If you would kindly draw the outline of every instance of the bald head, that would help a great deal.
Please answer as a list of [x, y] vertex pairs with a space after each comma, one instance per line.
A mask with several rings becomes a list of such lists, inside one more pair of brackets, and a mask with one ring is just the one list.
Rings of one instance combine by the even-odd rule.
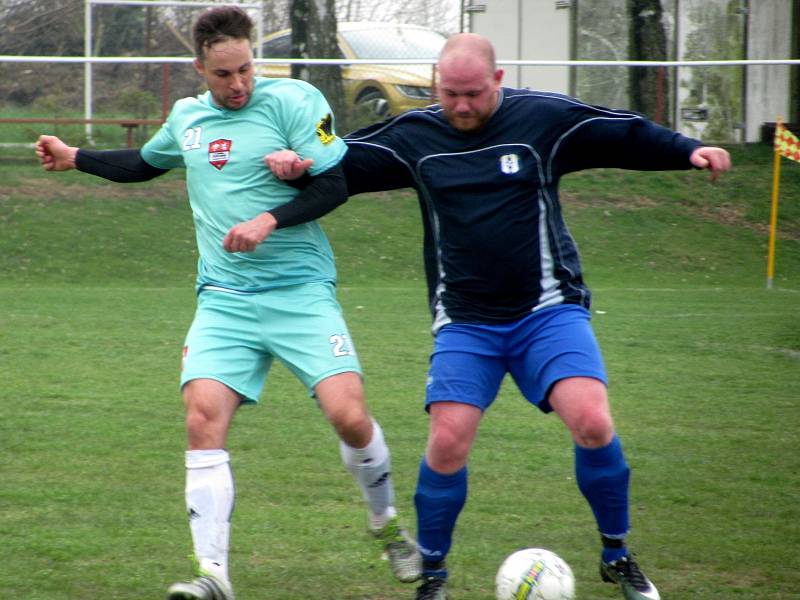
[[439, 56], [439, 69], [447, 69], [453, 66], [471, 64], [475, 67], [480, 67], [485, 69], [487, 73], [493, 74], [497, 69], [494, 49], [490, 41], [481, 35], [470, 33], [462, 33], [451, 36], [446, 42]]
[[466, 33], [452, 36], [447, 41], [440, 55], [438, 63], [438, 87], [439, 103], [447, 120], [454, 128], [466, 133], [480, 131], [488, 122], [497, 107], [503, 70], [497, 69], [494, 50], [490, 42], [478, 34]]

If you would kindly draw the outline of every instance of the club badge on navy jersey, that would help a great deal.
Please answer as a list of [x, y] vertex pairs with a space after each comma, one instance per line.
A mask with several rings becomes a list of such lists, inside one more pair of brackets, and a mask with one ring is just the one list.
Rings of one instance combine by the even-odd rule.
[[229, 160], [231, 151], [232, 141], [227, 139], [219, 139], [209, 143], [209, 163], [217, 169], [221, 170]]
[[505, 174], [513, 174], [519, 172], [520, 168], [520, 163], [518, 154], [508, 154], [502, 155], [499, 159], [499, 163], [501, 172]]
[[333, 131], [333, 122], [332, 115], [329, 113], [316, 124], [316, 133], [322, 143], [326, 145], [334, 141], [336, 137]]

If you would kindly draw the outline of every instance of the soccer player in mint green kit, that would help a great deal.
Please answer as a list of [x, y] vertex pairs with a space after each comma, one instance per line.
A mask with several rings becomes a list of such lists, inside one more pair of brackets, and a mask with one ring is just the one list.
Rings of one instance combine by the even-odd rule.
[[[177, 101], [162, 128], [139, 150], [92, 151], [69, 146], [54, 136], [40, 136], [35, 150], [45, 170], [59, 171], [73, 168], [119, 182], [146, 181], [176, 167], [185, 169], [199, 252], [196, 315], [186, 338], [181, 382], [188, 435], [186, 458], [186, 501], [197, 564], [196, 579], [171, 585], [167, 597], [172, 600], [232, 600], [234, 596], [228, 570], [230, 518], [234, 504], [234, 484], [226, 442], [231, 420], [239, 404], [258, 400], [273, 359], [281, 360], [308, 388], [339, 436], [342, 460], [358, 482], [368, 506], [368, 526], [387, 555], [396, 578], [412, 582], [420, 575], [420, 558], [415, 546], [397, 520], [389, 454], [381, 429], [365, 407], [360, 365], [335, 295], [335, 270], [331, 248], [317, 221], [308, 221], [309, 204], [320, 216], [346, 200], [346, 187], [339, 163], [347, 148], [335, 134], [330, 109], [321, 92], [300, 80], [255, 78], [250, 40], [253, 22], [237, 7], [215, 7], [201, 14], [194, 25], [195, 68], [208, 84], [208, 93]], [[270, 152], [288, 146], [315, 160], [311, 188], [300, 207], [290, 201], [299, 193], [264, 170], [262, 158]]]

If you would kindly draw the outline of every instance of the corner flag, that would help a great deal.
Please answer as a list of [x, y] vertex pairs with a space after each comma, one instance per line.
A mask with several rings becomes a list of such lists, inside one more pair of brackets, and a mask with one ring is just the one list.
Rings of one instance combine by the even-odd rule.
[[776, 124], [774, 142], [775, 151], [787, 158], [794, 161], [800, 162], [800, 139], [784, 126], [780, 119]]
[[800, 163], [800, 139], [784, 126], [782, 121], [779, 117], [776, 122], [774, 141], [774, 156], [773, 179], [772, 197], [767, 274], [767, 289], [772, 288], [775, 258], [775, 244], [777, 221], [778, 197], [780, 170], [780, 156]]

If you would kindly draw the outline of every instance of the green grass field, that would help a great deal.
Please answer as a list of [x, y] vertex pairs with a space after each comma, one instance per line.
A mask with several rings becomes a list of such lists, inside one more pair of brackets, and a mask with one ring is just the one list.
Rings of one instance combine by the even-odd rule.
[[[768, 147], [732, 148], [736, 169], [715, 186], [698, 172], [656, 173], [584, 172], [563, 181], [566, 216], [583, 254], [586, 277], [594, 292], [594, 323], [608, 366], [615, 419], [633, 471], [631, 545], [665, 600], [798, 599], [797, 552], [800, 532], [800, 165], [784, 160], [774, 289], [765, 289], [772, 155]], [[27, 600], [162, 599], [169, 583], [190, 576], [190, 538], [183, 505], [183, 411], [176, 383], [183, 337], [193, 315], [194, 238], [180, 172], [147, 184], [117, 185], [77, 173], [45, 174], [29, 154], [6, 154], [0, 160], [0, 476], [1, 597]], [[303, 388], [281, 367], [275, 367], [260, 406], [240, 410], [229, 442], [239, 492], [233, 528], [232, 575], [240, 600], [380, 600], [413, 598], [413, 587], [395, 583], [365, 531], [365, 512], [355, 485], [340, 464], [336, 439]], [[458, 525], [450, 562], [453, 600], [492, 600], [494, 572], [507, 553], [529, 545], [558, 551], [574, 568], [579, 600], [621, 598], [618, 589], [598, 581], [598, 539], [590, 512], [574, 484], [570, 438], [555, 416], [545, 417], [526, 405], [512, 385], [506, 385], [484, 422], [470, 464], [470, 497]], [[368, 398], [392, 448], [399, 507], [412, 527], [416, 468], [425, 444], [428, 421], [421, 407], [431, 338], [421, 266], [419, 212], [413, 195], [399, 193], [356, 198], [322, 221], [337, 254], [341, 299], [365, 369]]]

